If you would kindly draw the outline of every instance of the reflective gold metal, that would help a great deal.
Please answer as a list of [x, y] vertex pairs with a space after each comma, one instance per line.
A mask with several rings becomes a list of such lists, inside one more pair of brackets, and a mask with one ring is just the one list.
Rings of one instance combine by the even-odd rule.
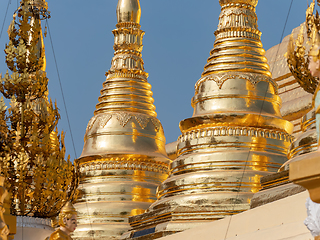
[[[6, 185], [10, 194], [10, 212], [15, 215], [45, 218], [53, 217], [58, 214], [65, 201], [73, 197], [76, 186], [76, 177], [73, 165], [69, 160], [65, 161], [64, 133], [58, 135], [56, 126], [60, 117], [56, 106], [49, 102], [47, 87], [48, 81], [45, 71], [45, 52], [41, 27], [41, 19], [48, 18], [47, 3], [43, 0], [22, 0], [14, 16], [8, 31], [9, 41], [5, 48], [7, 65], [12, 74], [6, 73], [1, 79], [0, 90], [4, 97], [11, 99], [11, 106], [6, 113], [4, 103], [0, 103], [1, 107], [1, 134], [7, 140], [1, 146], [0, 157], [1, 169], [7, 180]], [[11, 126], [5, 125], [7, 120]]]
[[117, 29], [113, 30], [115, 51], [110, 70], [106, 74], [106, 80], [103, 84], [103, 88], [93, 117], [89, 122], [85, 134], [83, 151], [80, 158], [76, 160], [80, 168], [81, 180], [79, 188], [80, 194], [75, 206], [78, 212], [78, 226], [73, 235], [73, 239], [118, 239], [121, 234], [129, 229], [128, 217], [143, 213], [156, 199], [156, 188], [167, 176], [169, 160], [165, 150], [165, 139], [162, 126], [156, 114], [152, 96], [151, 86], [147, 81], [148, 74], [144, 70], [144, 63], [141, 56], [143, 33], [139, 24], [141, 11], [139, 0], [118, 0], [117, 13], [118, 18]]
[[[309, 113], [304, 116], [301, 120], [301, 128], [303, 132], [299, 135], [297, 137], [290, 147], [290, 150], [288, 154], [288, 158], [290, 159], [303, 154], [315, 151], [317, 150], [317, 141], [316, 124], [315, 113], [314, 111], [310, 111]], [[285, 164], [282, 168], [286, 169], [287, 164]]]
[[146, 213], [130, 218], [131, 230], [122, 236], [122, 239], [129, 239], [142, 234], [143, 230], [149, 229], [150, 234], [136, 239], [150, 239], [184, 230], [202, 223], [223, 218], [249, 209], [250, 200], [254, 193], [260, 189], [260, 178], [278, 170], [281, 165], [287, 160], [286, 154], [292, 139], [291, 135], [293, 127], [291, 123], [281, 117], [280, 111], [281, 103], [276, 82], [272, 79], [260, 38], [261, 33], [258, 29], [255, 8], [258, 1], [244, 0], [220, 0], [221, 10], [218, 27], [215, 33], [216, 39], [201, 77], [195, 85], [195, 93], [191, 103], [194, 109], [193, 116], [180, 122], [180, 129], [182, 133], [177, 142], [177, 157], [170, 165], [170, 175], [159, 187], [157, 193], [158, 200], [152, 204]]

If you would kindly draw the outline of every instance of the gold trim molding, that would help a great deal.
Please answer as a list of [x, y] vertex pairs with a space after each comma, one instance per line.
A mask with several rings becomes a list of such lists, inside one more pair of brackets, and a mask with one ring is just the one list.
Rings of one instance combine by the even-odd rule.
[[218, 85], [219, 89], [221, 89], [223, 85], [227, 80], [234, 79], [242, 79], [248, 81], [255, 87], [258, 82], [264, 81], [270, 83], [273, 87], [276, 94], [278, 94], [278, 86], [276, 82], [272, 80], [273, 79], [269, 77], [261, 74], [236, 72], [227, 74], [226, 73], [214, 74], [200, 78], [195, 85], [195, 94], [198, 94], [201, 84], [206, 81], [213, 81]]

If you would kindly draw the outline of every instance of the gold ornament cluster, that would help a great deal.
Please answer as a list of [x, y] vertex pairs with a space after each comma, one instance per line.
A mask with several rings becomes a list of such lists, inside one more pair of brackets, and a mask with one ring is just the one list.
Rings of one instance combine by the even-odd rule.
[[[304, 38], [305, 31], [303, 26], [302, 26], [298, 35], [297, 39], [294, 40], [293, 35], [290, 36], [290, 40], [288, 45], [288, 49], [286, 55], [288, 65], [290, 70], [292, 74], [299, 84], [305, 91], [309, 93], [314, 94], [316, 89], [318, 85], [319, 79], [313, 77], [308, 69], [309, 61], [308, 57], [309, 53], [306, 48], [305, 43], [305, 36]], [[315, 15], [313, 14], [315, 6], [315, 0], [313, 0], [306, 12], [306, 29], [308, 40], [307, 44], [312, 45], [315, 38], [314, 33], [319, 32], [320, 28], [320, 16], [317, 10]], [[317, 0], [317, 5], [320, 6], [320, 1]]]
[[6, 62], [9, 70], [4, 76], [0, 75], [0, 91], [4, 97], [11, 101], [8, 110], [2, 98], [0, 102], [0, 161], [2, 174], [6, 179], [6, 187], [10, 193], [11, 199], [11, 214], [23, 216], [46, 217], [56, 216], [66, 201], [72, 199], [77, 186], [77, 175], [74, 167], [70, 160], [65, 161], [64, 133], [58, 134], [57, 124], [60, 117], [57, 106], [48, 100], [48, 78], [46, 77], [44, 47], [42, 42], [41, 19], [48, 18], [49, 14], [46, 7], [46, 2], [42, 1], [43, 7], [39, 9], [41, 1], [34, 1], [22, 0], [8, 31], [9, 37], [9, 43], [5, 46]]

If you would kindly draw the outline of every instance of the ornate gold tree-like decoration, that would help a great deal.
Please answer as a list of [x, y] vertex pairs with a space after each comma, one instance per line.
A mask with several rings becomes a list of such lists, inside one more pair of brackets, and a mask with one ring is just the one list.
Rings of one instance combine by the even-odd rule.
[[[288, 45], [288, 49], [286, 55], [289, 68], [292, 74], [295, 78], [299, 84], [305, 91], [309, 93], [314, 94], [315, 91], [318, 85], [319, 79], [313, 77], [308, 69], [309, 61], [306, 52], [306, 48], [304, 42], [305, 42], [304, 35], [304, 29], [302, 25], [297, 38], [294, 42], [293, 35], [290, 36], [290, 40]], [[315, 5], [315, 0], [313, 1], [308, 8], [306, 12], [306, 23], [307, 35], [310, 43], [314, 38], [313, 33], [314, 33], [313, 29], [316, 28], [318, 32], [320, 29], [320, 16], [317, 10], [315, 15], [313, 14]], [[317, 5], [320, 6], [320, 0], [317, 0]]]
[[[12, 197], [11, 213], [15, 215], [42, 217], [52, 217], [57, 215], [64, 203], [73, 197], [77, 181], [75, 169], [69, 159], [65, 161], [64, 133], [58, 134], [57, 124], [60, 117], [57, 106], [48, 101], [48, 93], [47, 89], [48, 81], [45, 70], [45, 57], [41, 26], [41, 19], [49, 18], [51, 13], [47, 11], [47, 3], [43, 0], [22, 0], [8, 31], [9, 37], [9, 43], [5, 46], [6, 62], [9, 69], [4, 76], [0, 76], [0, 91], [4, 97], [11, 100], [11, 105], [7, 112], [3, 102], [0, 102], [0, 116], [1, 152], [0, 158], [2, 173], [7, 180], [7, 187]], [[8, 141], [3, 143], [3, 137]]]

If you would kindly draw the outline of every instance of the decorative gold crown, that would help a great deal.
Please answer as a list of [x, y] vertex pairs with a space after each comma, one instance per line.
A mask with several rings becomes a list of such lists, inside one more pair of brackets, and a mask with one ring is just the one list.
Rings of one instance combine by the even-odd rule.
[[72, 204], [71, 202], [67, 202], [62, 209], [61, 208], [60, 214], [66, 214], [70, 213], [73, 214], [77, 214], [76, 210]]

